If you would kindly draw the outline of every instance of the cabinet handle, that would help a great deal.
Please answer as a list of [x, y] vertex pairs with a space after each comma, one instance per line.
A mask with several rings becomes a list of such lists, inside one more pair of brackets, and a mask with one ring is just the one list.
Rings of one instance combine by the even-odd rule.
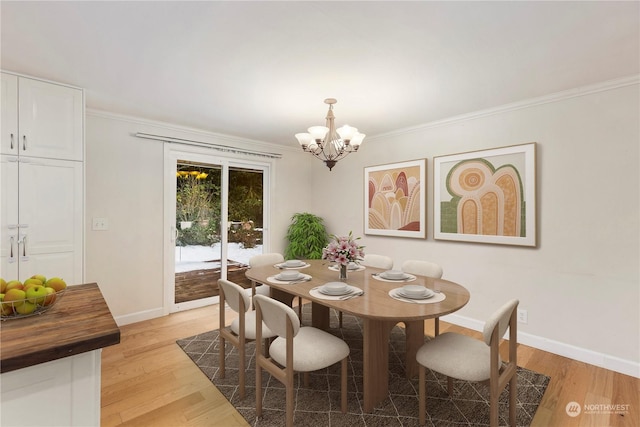
[[26, 151], [26, 139], [27, 141], [26, 135], [23, 135], [23, 151]]
[[12, 132], [10, 135], [10, 149], [13, 150], [14, 146], [14, 135]]
[[23, 248], [23, 252], [22, 256], [25, 257], [26, 257], [26, 249], [27, 237], [25, 234], [22, 239]]
[[14, 236], [11, 236], [10, 239], [10, 253], [9, 257], [10, 263], [14, 256]]

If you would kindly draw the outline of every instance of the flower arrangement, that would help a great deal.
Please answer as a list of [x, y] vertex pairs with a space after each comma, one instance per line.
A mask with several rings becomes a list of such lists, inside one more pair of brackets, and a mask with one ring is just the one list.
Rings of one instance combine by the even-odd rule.
[[322, 258], [332, 262], [336, 262], [341, 265], [347, 266], [351, 262], [358, 262], [364, 255], [363, 246], [360, 246], [355, 242], [361, 238], [354, 238], [351, 231], [348, 236], [338, 236], [332, 235], [330, 243], [323, 249]]

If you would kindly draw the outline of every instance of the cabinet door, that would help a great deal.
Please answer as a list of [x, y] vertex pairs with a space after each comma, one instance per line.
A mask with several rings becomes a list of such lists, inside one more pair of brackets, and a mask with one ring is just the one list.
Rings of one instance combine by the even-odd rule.
[[20, 77], [18, 82], [19, 126], [19, 139], [18, 144], [20, 155], [71, 160], [83, 160], [83, 126], [84, 114], [83, 95], [82, 90], [32, 79]]
[[19, 248], [19, 277], [23, 280], [35, 274], [42, 274], [48, 277], [56, 276], [61, 277], [70, 284], [82, 283], [83, 277], [82, 273], [83, 223], [83, 174], [81, 162], [19, 157], [19, 172], [20, 191], [19, 198], [19, 214], [21, 241]]
[[18, 279], [18, 236], [19, 232], [18, 227], [18, 167], [17, 156], [0, 155], [0, 160], [0, 266], [0, 276], [8, 281]]
[[1, 117], [0, 128], [0, 154], [18, 154], [18, 78], [14, 75], [3, 73], [1, 75], [0, 100]]

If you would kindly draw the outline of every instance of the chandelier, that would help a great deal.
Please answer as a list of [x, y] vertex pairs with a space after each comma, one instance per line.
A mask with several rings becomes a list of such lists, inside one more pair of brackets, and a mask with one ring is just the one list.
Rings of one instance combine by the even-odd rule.
[[299, 133], [295, 135], [303, 150], [312, 154], [316, 157], [325, 162], [326, 166], [331, 170], [339, 160], [345, 157], [349, 154], [357, 151], [363, 140], [366, 135], [358, 132], [357, 128], [346, 125], [336, 129], [334, 121], [335, 117], [333, 113], [333, 104], [337, 103], [337, 100], [333, 98], [328, 98], [323, 101], [330, 106], [326, 118], [326, 126], [313, 126], [308, 129], [308, 133]]

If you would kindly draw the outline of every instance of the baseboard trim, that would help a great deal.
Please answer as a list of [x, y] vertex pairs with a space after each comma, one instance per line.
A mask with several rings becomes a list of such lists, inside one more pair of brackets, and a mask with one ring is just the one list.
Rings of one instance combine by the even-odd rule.
[[126, 315], [113, 317], [119, 327], [120, 326], [135, 323], [160, 317], [165, 315], [163, 308], [159, 308], [151, 309]]
[[[640, 363], [597, 352], [557, 341], [548, 339], [524, 332], [518, 330], [518, 342], [525, 345], [562, 356], [620, 373], [638, 378], [640, 378]], [[482, 331], [484, 323], [474, 319], [454, 314], [440, 318], [444, 321], [460, 326], [477, 331]]]

